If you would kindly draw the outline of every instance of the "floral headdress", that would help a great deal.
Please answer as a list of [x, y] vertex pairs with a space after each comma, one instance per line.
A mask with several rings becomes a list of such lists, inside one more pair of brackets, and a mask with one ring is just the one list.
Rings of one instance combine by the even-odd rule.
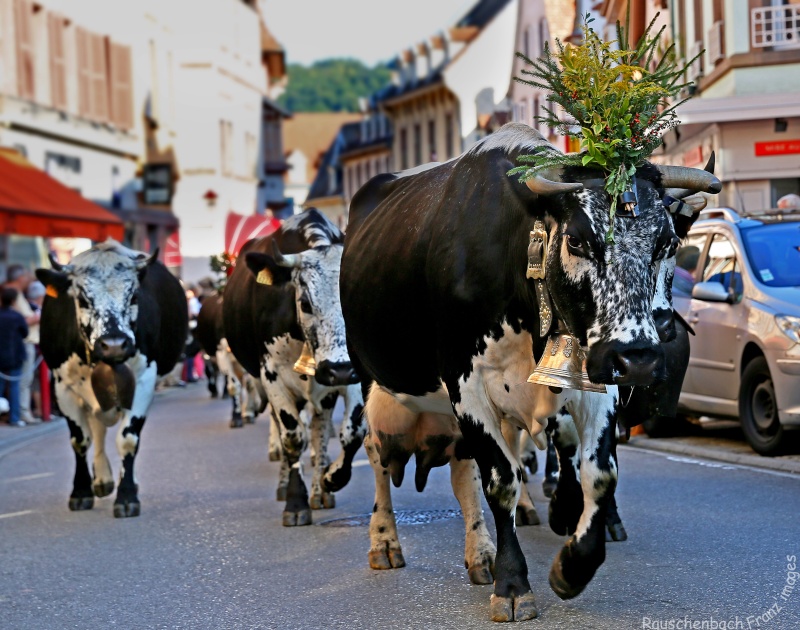
[[579, 47], [556, 41], [557, 51], [553, 52], [546, 42], [543, 55], [534, 61], [522, 54], [516, 53], [533, 69], [521, 69], [522, 77], [515, 77], [515, 81], [550, 91], [547, 101], [561, 107], [567, 116], [560, 119], [553, 106], [544, 108], [546, 115], [536, 119], [566, 135], [580, 140], [581, 153], [565, 154], [551, 149], [517, 158], [523, 164], [511, 170], [509, 174], [521, 174], [520, 181], [526, 181], [546, 169], [569, 166], [588, 166], [605, 170], [605, 189], [611, 197], [610, 226], [605, 240], [613, 244], [613, 227], [618, 201], [622, 197], [624, 204], [634, 200], [632, 179], [636, 170], [661, 144], [663, 133], [679, 124], [675, 111], [687, 98], [671, 106], [669, 100], [690, 84], [681, 80], [696, 57], [682, 64], [676, 60], [674, 44], [659, 53], [657, 49], [665, 26], [654, 36], [649, 35], [658, 14], [652, 20], [633, 50], [628, 47], [628, 23], [624, 28], [617, 22], [617, 42], [604, 42], [589, 25], [593, 20], [586, 14], [583, 27], [584, 41]]

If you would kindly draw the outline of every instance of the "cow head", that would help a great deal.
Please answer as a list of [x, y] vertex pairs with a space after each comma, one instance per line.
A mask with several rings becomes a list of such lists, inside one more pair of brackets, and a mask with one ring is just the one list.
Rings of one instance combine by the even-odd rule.
[[79, 331], [93, 362], [101, 361], [110, 364], [122, 363], [134, 355], [136, 346], [135, 334], [138, 315], [138, 301], [140, 285], [148, 266], [158, 259], [158, 252], [150, 256], [128, 249], [110, 239], [73, 258], [71, 265], [61, 265], [51, 258], [53, 269], [37, 269], [37, 278], [47, 286], [49, 295], [65, 295], [74, 300]]
[[638, 170], [636, 175], [639, 217], [614, 217], [614, 243], [606, 242], [610, 226], [610, 199], [603, 187], [602, 173], [584, 168], [568, 168], [553, 181], [539, 176], [528, 181], [528, 189], [538, 196], [547, 213], [550, 240], [546, 264], [546, 279], [555, 310], [568, 329], [588, 348], [587, 371], [592, 382], [625, 385], [647, 385], [664, 376], [664, 356], [652, 308], [658, 262], [674, 254], [678, 241], [672, 222], [661, 201], [660, 189], [668, 187], [691, 188], [708, 192], [719, 192], [720, 183], [713, 175], [697, 169], [658, 167], [647, 164]]
[[253, 251], [245, 255], [248, 268], [257, 276], [265, 273], [273, 285], [290, 283], [293, 287], [297, 318], [298, 323], [313, 353], [316, 364], [315, 380], [324, 386], [340, 386], [358, 383], [359, 378], [350, 361], [346, 345], [345, 329], [339, 290], [339, 279], [343, 246], [339, 244], [317, 246], [297, 254], [282, 254], [273, 239], [273, 256]]

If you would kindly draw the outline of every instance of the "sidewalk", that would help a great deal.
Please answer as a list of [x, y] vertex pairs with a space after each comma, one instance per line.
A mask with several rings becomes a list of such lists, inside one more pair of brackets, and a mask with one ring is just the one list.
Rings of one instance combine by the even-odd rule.
[[0, 423], [0, 458], [15, 450], [21, 446], [37, 439], [42, 436], [57, 430], [66, 431], [66, 422], [62, 419], [54, 419], [47, 422], [43, 422], [39, 424], [31, 424], [24, 427], [17, 427], [11, 426], [5, 423]]

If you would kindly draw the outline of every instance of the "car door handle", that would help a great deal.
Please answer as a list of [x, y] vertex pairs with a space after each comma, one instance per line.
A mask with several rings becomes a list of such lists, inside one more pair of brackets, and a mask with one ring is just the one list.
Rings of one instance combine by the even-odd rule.
[[693, 325], [693, 324], [697, 324], [699, 321], [699, 317], [697, 316], [692, 316], [687, 318], [687, 322]]

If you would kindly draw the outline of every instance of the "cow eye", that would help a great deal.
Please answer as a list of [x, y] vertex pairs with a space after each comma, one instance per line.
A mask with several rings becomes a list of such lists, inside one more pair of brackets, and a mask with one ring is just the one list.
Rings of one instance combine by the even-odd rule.
[[575, 255], [581, 256], [585, 256], [585, 253], [581, 239], [576, 235], [567, 233], [565, 236], [567, 243], [569, 252]]
[[299, 302], [300, 304], [301, 311], [307, 314], [313, 314], [311, 302], [306, 294], [301, 295]]
[[79, 293], [77, 301], [80, 308], [84, 309], [88, 309], [89, 307], [89, 303], [87, 299], [83, 293]]

